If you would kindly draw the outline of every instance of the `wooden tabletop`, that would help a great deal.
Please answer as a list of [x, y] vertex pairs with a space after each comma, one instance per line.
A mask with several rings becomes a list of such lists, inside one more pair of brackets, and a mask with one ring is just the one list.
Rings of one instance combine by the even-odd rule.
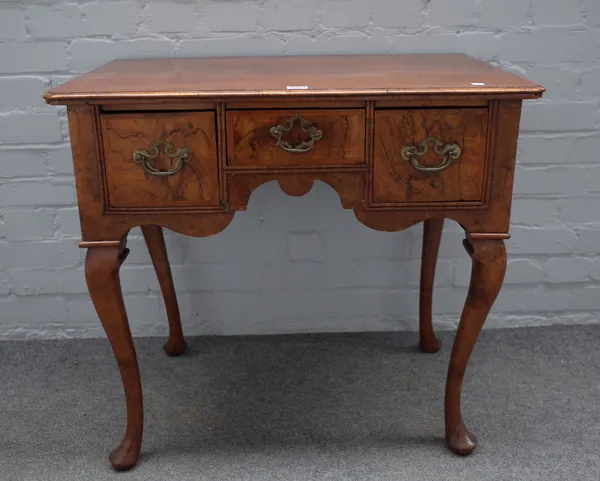
[[545, 90], [542, 86], [462, 54], [419, 54], [415, 55], [359, 55], [276, 57], [220, 57], [164, 59], [116, 60], [47, 92], [44, 96], [49, 103], [57, 104], [106, 99], [190, 99], [194, 98], [213, 99], [255, 96], [287, 96], [316, 97], [330, 95], [375, 96], [395, 94], [406, 95], [473, 95], [490, 97], [512, 95], [522, 98], [539, 98]]

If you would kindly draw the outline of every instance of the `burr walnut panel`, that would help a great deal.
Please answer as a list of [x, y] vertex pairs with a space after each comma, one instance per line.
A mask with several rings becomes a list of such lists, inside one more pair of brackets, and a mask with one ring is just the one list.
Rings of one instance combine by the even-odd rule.
[[101, 116], [104, 162], [108, 207], [113, 208], [135, 208], [214, 207], [220, 204], [217, 157], [215, 112], [201, 112], [110, 114]]
[[229, 110], [226, 114], [228, 165], [232, 167], [282, 167], [342, 165], [359, 165], [365, 162], [365, 109], [328, 110], [300, 110]]
[[412, 203], [437, 202], [482, 201], [485, 182], [485, 167], [488, 109], [462, 109], [382, 110], [375, 112], [373, 203]]

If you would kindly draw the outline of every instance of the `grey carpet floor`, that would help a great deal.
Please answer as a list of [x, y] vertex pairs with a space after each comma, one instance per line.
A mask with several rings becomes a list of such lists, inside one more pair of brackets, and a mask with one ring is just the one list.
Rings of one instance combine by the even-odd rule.
[[95, 340], [0, 343], [0, 481], [133, 480], [290, 481], [393, 480], [531, 480], [600, 480], [600, 326], [489, 331], [483, 333], [467, 373], [463, 408], [468, 424], [480, 437], [479, 449], [471, 457], [459, 458], [446, 451], [443, 440], [443, 389], [453, 333], [444, 333], [442, 352], [432, 355], [418, 353], [415, 333], [211, 338], [191, 338], [188, 355], [171, 359], [162, 354], [161, 339], [136, 339], [145, 393], [145, 436], [140, 464], [128, 473], [111, 472], [106, 456], [109, 448], [119, 440], [124, 426], [124, 405], [120, 379], [107, 341]]

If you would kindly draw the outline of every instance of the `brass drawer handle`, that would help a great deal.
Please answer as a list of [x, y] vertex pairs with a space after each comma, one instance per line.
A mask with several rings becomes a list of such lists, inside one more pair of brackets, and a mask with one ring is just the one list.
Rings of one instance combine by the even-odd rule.
[[[297, 114], [293, 117], [287, 119], [287, 127], [281, 124], [272, 127], [268, 130], [272, 136], [277, 139], [276, 146], [280, 147], [284, 150], [291, 153], [302, 153], [307, 152], [313, 149], [315, 142], [323, 137], [323, 132], [314, 126], [308, 127], [308, 120], [304, 119], [300, 114]], [[284, 133], [291, 131], [297, 119], [300, 121], [300, 126], [302, 131], [310, 136], [310, 141], [303, 141], [294, 147], [288, 142], [282, 139]]]
[[[450, 166], [452, 162], [460, 157], [462, 151], [458, 144], [447, 144], [434, 137], [429, 137], [417, 145], [419, 147], [411, 146], [404, 146], [401, 150], [401, 154], [405, 161], [409, 161], [415, 169], [424, 172], [434, 173], [442, 171]], [[433, 150], [438, 155], [445, 155], [442, 161], [439, 165], [432, 167], [427, 167], [420, 164], [417, 157], [423, 157], [428, 151], [428, 142], [434, 142]]]
[[[188, 147], [182, 148], [177, 148], [172, 144], [161, 139], [155, 142], [147, 149], [140, 149], [133, 152], [133, 158], [135, 162], [141, 164], [145, 171], [151, 175], [158, 177], [165, 177], [173, 175], [179, 172], [182, 168], [184, 163], [188, 162], [191, 156], [191, 151]], [[158, 157], [161, 145], [164, 146], [164, 152], [170, 159], [177, 158], [177, 162], [173, 169], [169, 170], [160, 170], [151, 165], [150, 161]]]

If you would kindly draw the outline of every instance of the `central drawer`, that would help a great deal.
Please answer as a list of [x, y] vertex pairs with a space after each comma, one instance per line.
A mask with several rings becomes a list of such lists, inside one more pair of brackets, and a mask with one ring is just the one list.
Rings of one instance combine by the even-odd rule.
[[227, 143], [227, 162], [230, 167], [283, 167], [361, 165], [365, 163], [365, 111], [361, 109], [337, 109], [301, 110], [231, 110], [226, 113]]

